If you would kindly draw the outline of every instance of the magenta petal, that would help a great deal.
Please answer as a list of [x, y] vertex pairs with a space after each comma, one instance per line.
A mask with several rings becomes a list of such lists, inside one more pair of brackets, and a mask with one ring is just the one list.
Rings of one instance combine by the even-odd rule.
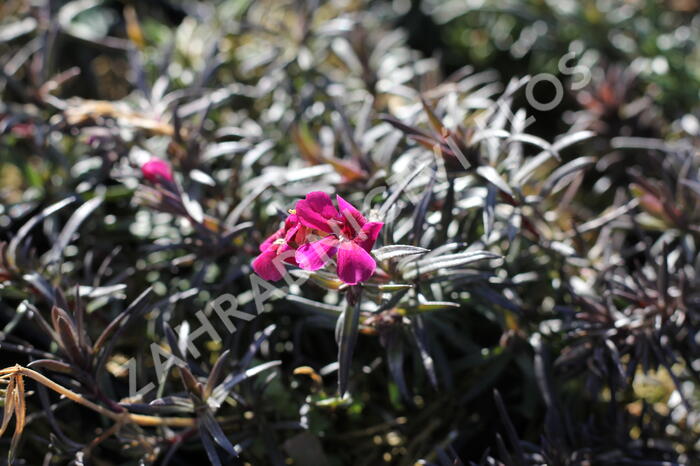
[[276, 252], [271, 248], [261, 254], [252, 262], [252, 266], [255, 272], [256, 273], [265, 280], [274, 281], [280, 280], [283, 276], [284, 268], [281, 261], [276, 260], [277, 256]]
[[337, 272], [340, 279], [345, 283], [350, 285], [354, 285], [370, 278], [373, 274], [376, 268], [376, 262], [367, 251], [354, 242], [342, 242], [338, 250], [337, 257]]
[[381, 222], [368, 222], [363, 226], [361, 231], [358, 236], [353, 240], [358, 244], [367, 252], [371, 251], [372, 247], [373, 247], [384, 224]]
[[338, 209], [345, 220], [349, 221], [350, 217], [354, 218], [361, 228], [367, 221], [365, 217], [351, 204], [345, 200], [339, 195], [336, 195], [336, 199], [338, 204]]
[[284, 228], [288, 229], [298, 224], [299, 220], [296, 214], [290, 214], [285, 220], [285, 226]]
[[298, 201], [296, 205], [296, 213], [301, 223], [308, 227], [329, 233], [333, 232], [331, 224], [334, 219], [338, 216], [338, 212], [333, 205], [329, 196], [325, 192], [316, 191], [308, 194], [305, 199]]
[[291, 242], [294, 238], [301, 226], [300, 224], [295, 224], [297, 225], [292, 226], [286, 233], [284, 237], [286, 242]]
[[322, 268], [334, 254], [335, 255], [338, 242], [337, 238], [333, 236], [328, 236], [318, 241], [304, 244], [297, 249], [295, 258], [299, 266], [303, 269], [313, 271]]
[[279, 260], [283, 260], [286, 263], [296, 266], [298, 266], [295, 256], [297, 250], [285, 243], [280, 246], [277, 251], [278, 256]]
[[283, 230], [282, 228], [277, 231], [268, 237], [264, 242], [260, 244], [259, 249], [260, 252], [264, 252], [278, 239], [282, 237]]
[[331, 200], [330, 196], [324, 192], [319, 191], [308, 193], [305, 199], [313, 209], [325, 218], [332, 218], [336, 217], [338, 213]]
[[305, 200], [299, 200], [296, 205], [296, 211], [301, 223], [310, 228], [330, 233], [331, 230], [326, 219], [312, 209]]

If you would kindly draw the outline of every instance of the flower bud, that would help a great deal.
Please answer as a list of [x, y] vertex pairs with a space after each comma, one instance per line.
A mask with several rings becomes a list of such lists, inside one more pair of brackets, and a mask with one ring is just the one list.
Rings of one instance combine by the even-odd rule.
[[173, 181], [173, 174], [169, 163], [156, 157], [152, 158], [141, 166], [141, 171], [145, 179], [154, 183], [161, 182], [164, 180]]

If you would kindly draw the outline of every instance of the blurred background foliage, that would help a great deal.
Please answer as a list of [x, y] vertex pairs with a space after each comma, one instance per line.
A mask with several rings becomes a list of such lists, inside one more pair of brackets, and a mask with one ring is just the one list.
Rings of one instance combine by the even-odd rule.
[[[197, 419], [193, 428], [114, 426], [105, 418], [28, 382], [28, 416], [20, 444], [11, 450], [17, 464], [326, 464], [549, 464], [695, 464], [700, 462], [700, 339], [700, 222], [700, 4], [695, 0], [498, 1], [482, 0], [226, 0], [222, 1], [8, 0], [0, 4], [0, 308], [2, 367], [28, 363], [51, 379], [110, 410]], [[369, 216], [387, 222], [377, 246], [408, 245], [401, 253], [376, 253], [381, 271], [363, 287], [357, 344], [351, 360], [339, 358], [334, 332], [347, 293], [333, 275], [323, 271], [265, 303], [266, 312], [229, 332], [208, 310], [222, 341], [203, 335], [194, 340], [201, 355], [185, 357], [182, 341], [201, 325], [195, 313], [223, 293], [235, 295], [243, 312], [256, 313], [249, 263], [295, 201], [314, 189], [342, 195]], [[563, 102], [547, 112], [532, 107], [526, 96], [527, 76], [550, 72], [563, 84]], [[162, 187], [144, 183], [138, 167], [154, 155], [170, 162], [183, 197], [170, 200]], [[150, 343], [187, 360], [187, 367], [155, 380]], [[153, 381], [158, 389], [143, 398], [129, 399], [128, 359], [135, 358], [137, 387]], [[349, 396], [337, 397], [337, 371], [350, 363]], [[551, 101], [552, 91], [543, 83], [534, 89], [539, 102]], [[0, 451], [14, 446], [5, 434]]]

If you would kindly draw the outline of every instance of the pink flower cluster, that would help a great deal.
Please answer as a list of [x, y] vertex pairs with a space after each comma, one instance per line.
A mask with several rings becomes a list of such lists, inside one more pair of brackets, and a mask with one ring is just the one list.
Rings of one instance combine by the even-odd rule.
[[370, 278], [376, 270], [376, 263], [370, 252], [383, 226], [383, 222], [369, 222], [356, 208], [339, 196], [336, 196], [338, 208], [334, 206], [330, 197], [325, 192], [311, 192], [305, 198], [297, 202], [295, 210], [291, 211], [283, 226], [260, 245], [260, 254], [252, 263], [253, 268], [258, 275], [267, 280], [280, 280], [284, 272], [283, 262], [311, 271], [318, 270], [334, 259], [336, 260], [338, 277], [346, 284], [355, 285]]

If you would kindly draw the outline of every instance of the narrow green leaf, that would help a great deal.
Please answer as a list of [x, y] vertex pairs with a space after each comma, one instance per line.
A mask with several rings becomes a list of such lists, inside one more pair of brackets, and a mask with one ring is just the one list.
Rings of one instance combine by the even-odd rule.
[[71, 216], [54, 243], [51, 249], [46, 255], [43, 260], [45, 264], [52, 263], [59, 260], [69, 243], [80, 226], [104, 201], [104, 197], [98, 196], [87, 201], [78, 208]]
[[336, 327], [336, 341], [338, 345], [338, 361], [339, 365], [338, 374], [338, 383], [339, 393], [342, 398], [347, 390], [351, 363], [355, 345], [358, 336], [361, 296], [357, 296], [357, 301], [355, 305], [348, 305], [339, 318]]
[[424, 248], [408, 245], [389, 245], [373, 250], [372, 253], [378, 261], [382, 261], [412, 255], [423, 254], [430, 251]]
[[62, 209], [76, 200], [74, 196], [62, 200], [44, 209], [38, 214], [25, 223], [11, 240], [7, 250], [7, 256], [12, 265], [17, 266], [17, 258], [16, 256], [18, 247], [32, 229], [40, 222], [51, 215]]

